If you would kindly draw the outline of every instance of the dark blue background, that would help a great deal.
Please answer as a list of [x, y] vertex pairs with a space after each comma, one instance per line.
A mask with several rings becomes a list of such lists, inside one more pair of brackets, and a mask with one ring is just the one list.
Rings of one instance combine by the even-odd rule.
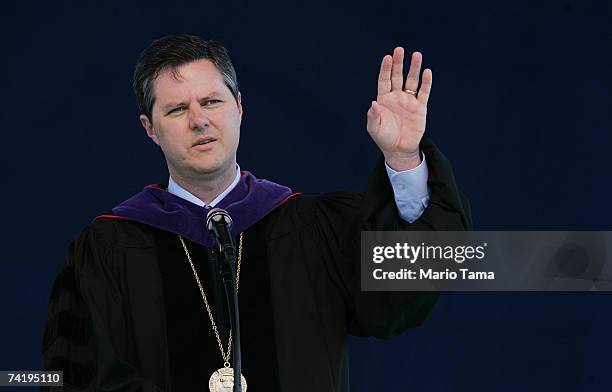
[[[380, 59], [398, 45], [423, 52], [425, 65], [433, 69], [434, 83], [429, 105], [427, 133], [452, 162], [460, 188], [470, 197], [476, 229], [507, 230], [609, 230], [612, 217], [611, 154], [611, 7], [609, 1], [418, 2], [385, 0], [339, 4], [320, 2], [262, 4], [250, 1], [216, 2], [118, 2], [104, 7], [85, 2], [4, 4], [2, 20], [2, 164], [4, 168], [3, 257], [0, 272], [2, 319], [0, 369], [40, 369], [41, 336], [52, 282], [62, 264], [67, 244], [89, 220], [151, 183], [168, 179], [162, 154], [141, 129], [130, 78], [138, 53], [156, 37], [185, 31], [221, 41], [228, 47], [237, 71], [245, 110], [238, 159], [244, 169], [308, 194], [341, 189], [360, 190], [379, 153], [365, 130], [365, 113], [375, 94]], [[610, 390], [609, 366], [612, 349], [612, 296], [606, 293], [445, 293], [424, 326], [387, 342], [351, 338], [351, 378], [353, 391], [371, 391], [394, 386], [403, 391], [549, 391]]]

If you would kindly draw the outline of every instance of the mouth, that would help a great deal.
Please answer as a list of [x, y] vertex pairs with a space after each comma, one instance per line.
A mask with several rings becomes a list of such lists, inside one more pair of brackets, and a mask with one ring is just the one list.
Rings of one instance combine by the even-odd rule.
[[209, 137], [200, 138], [194, 143], [192, 147], [194, 147], [202, 145], [206, 145], [216, 141], [216, 139], [208, 136]]

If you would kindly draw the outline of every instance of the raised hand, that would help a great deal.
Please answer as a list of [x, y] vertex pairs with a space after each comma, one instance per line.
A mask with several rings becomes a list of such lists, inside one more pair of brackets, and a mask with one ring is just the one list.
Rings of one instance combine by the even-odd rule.
[[427, 105], [432, 85], [432, 73], [430, 69], [425, 69], [420, 89], [418, 89], [422, 59], [421, 52], [413, 52], [408, 73], [404, 84], [403, 70], [404, 52], [403, 47], [396, 47], [392, 55], [385, 55], [382, 60], [379, 76], [377, 100], [372, 102], [371, 106], [367, 113], [367, 129], [374, 141], [382, 151], [388, 165], [398, 172], [416, 167], [420, 162], [419, 143], [425, 130], [426, 122]]

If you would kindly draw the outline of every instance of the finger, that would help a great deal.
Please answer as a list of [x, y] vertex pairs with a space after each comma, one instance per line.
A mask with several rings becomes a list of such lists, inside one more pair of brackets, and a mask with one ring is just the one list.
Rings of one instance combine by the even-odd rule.
[[393, 53], [393, 60], [391, 74], [391, 91], [401, 91], [403, 84], [403, 71], [404, 49], [401, 47], [396, 47]]
[[380, 111], [377, 105], [376, 101], [373, 101], [370, 108], [367, 113], [367, 128], [369, 132], [377, 132], [380, 122]]
[[426, 106], [430, 95], [432, 84], [433, 78], [431, 69], [425, 69], [423, 73], [422, 81], [421, 86], [418, 93], [417, 99]]
[[419, 52], [415, 52], [412, 54], [410, 66], [406, 80], [404, 89], [406, 90], [417, 91], [419, 80], [420, 71], [422, 63], [422, 54]]
[[385, 55], [382, 60], [379, 74], [378, 83], [378, 95], [379, 97], [390, 92], [391, 90], [391, 79], [392, 57], [388, 55]]

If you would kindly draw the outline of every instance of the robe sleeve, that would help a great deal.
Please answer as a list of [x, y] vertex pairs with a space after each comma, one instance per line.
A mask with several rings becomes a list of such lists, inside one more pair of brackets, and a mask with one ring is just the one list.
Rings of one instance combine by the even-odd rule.
[[397, 335], [409, 328], [419, 326], [432, 308], [438, 296], [437, 292], [361, 292], [360, 267], [360, 231], [441, 230], [470, 230], [472, 226], [469, 203], [457, 187], [450, 163], [431, 141], [424, 137], [419, 148], [425, 153], [429, 172], [428, 184], [431, 188], [430, 202], [418, 220], [411, 223], [404, 221], [400, 216], [395, 203], [393, 191], [381, 158], [363, 193], [338, 192], [325, 194], [318, 197], [315, 210], [315, 224], [318, 235], [332, 256], [326, 263], [326, 269], [335, 286], [342, 292], [347, 309], [347, 323], [349, 333], [356, 336], [373, 336], [384, 339]]
[[118, 282], [120, 274], [112, 262], [113, 256], [114, 230], [113, 223], [104, 219], [95, 221], [83, 230], [77, 238], [70, 244], [64, 266], [56, 279], [50, 296], [48, 320], [44, 331], [42, 351], [44, 370], [63, 370], [64, 380], [64, 387], [48, 387], [48, 390], [79, 391], [160, 391], [153, 383], [144, 379], [135, 366], [136, 358], [133, 347], [125, 298]]

